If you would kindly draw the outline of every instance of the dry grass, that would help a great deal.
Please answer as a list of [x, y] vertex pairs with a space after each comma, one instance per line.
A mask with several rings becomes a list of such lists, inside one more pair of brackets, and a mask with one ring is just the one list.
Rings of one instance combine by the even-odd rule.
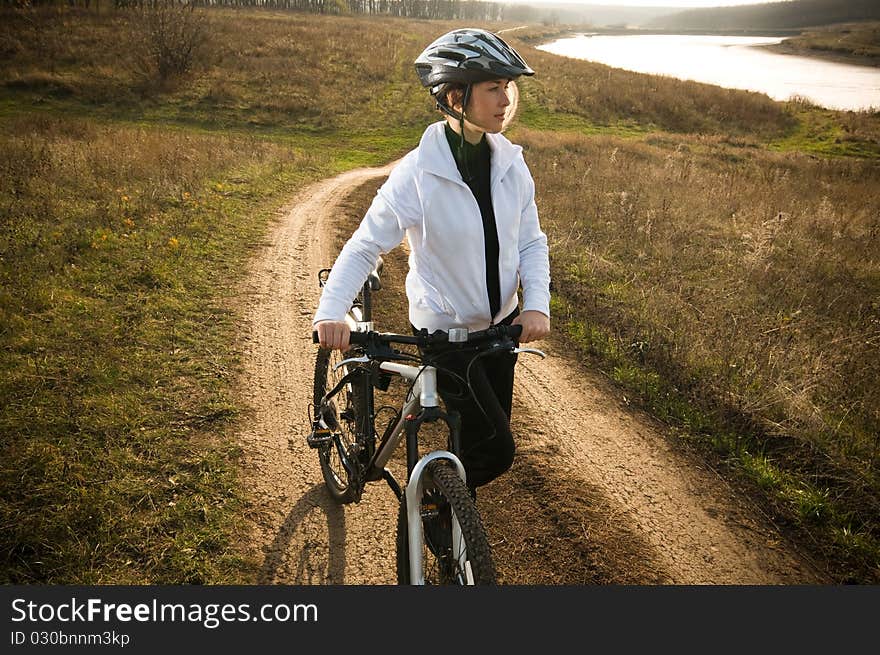
[[137, 63], [145, 58], [141, 46], [142, 19], [138, 12], [126, 11], [101, 13], [33, 9], [32, 13], [4, 12], [0, 36], [0, 51], [5, 55], [0, 66], [0, 84], [46, 101], [62, 99], [139, 112], [164, 111], [166, 117], [193, 119], [209, 123], [325, 128], [363, 126], [372, 122], [377, 128], [392, 120], [397, 127], [421, 125], [432, 118], [432, 108], [413, 73], [412, 63], [425, 44], [458, 24], [436, 21], [408, 21], [388, 18], [366, 19], [283, 12], [215, 10], [205, 12], [206, 42], [190, 76], [177, 80], [177, 85], [161, 89], [145, 80]]
[[38, 116], [7, 121], [0, 132], [0, 280], [0, 434], [2, 581], [74, 583], [202, 582], [229, 579], [240, 563], [228, 546], [234, 527], [227, 519], [238, 501], [234, 491], [236, 446], [222, 438], [237, 409], [227, 393], [236, 354], [228, 348], [236, 325], [221, 284], [237, 278], [285, 186], [328, 164], [329, 155], [311, 156], [255, 139], [197, 136]]
[[[0, 37], [5, 58], [0, 67], [0, 85], [28, 92], [45, 102], [61, 99], [217, 124], [245, 124], [250, 126], [340, 128], [392, 122], [399, 126], [418, 126], [433, 118], [432, 108], [413, 75], [412, 62], [423, 47], [441, 33], [462, 24], [440, 21], [409, 21], [387, 18], [370, 20], [365, 28], [365, 19], [257, 11], [239, 12], [219, 10], [206, 12], [207, 40], [193, 75], [159, 97], [133, 64], [130, 50], [143, 40], [132, 36], [142, 30], [137, 12], [111, 12], [100, 15], [41, 11], [31, 21], [19, 14], [6, 14]], [[552, 129], [552, 124], [573, 115], [600, 125], [628, 124], [679, 132], [729, 133], [763, 138], [780, 137], [794, 128], [794, 120], [782, 105], [762, 95], [624, 71], [593, 63], [566, 59], [535, 50], [514, 31], [505, 34], [540, 74], [522, 82], [526, 124]], [[485, 27], [496, 30], [507, 26], [494, 23]]]
[[[848, 529], [877, 538], [880, 509], [880, 402], [876, 382], [880, 373], [880, 200], [875, 192], [880, 184], [880, 167], [875, 160], [828, 160], [731, 147], [723, 139], [654, 137], [642, 142], [519, 131], [517, 138], [528, 147], [527, 158], [536, 176], [542, 221], [550, 236], [554, 278], [566, 311], [556, 321], [570, 321], [581, 342], [615, 363], [618, 381], [635, 384], [662, 415], [680, 414], [676, 399], [663, 400], [663, 394], [682, 396], [704, 413], [684, 415], [696, 432], [718, 429], [709, 416], [731, 429], [764, 435], [747, 446], [826, 493], [829, 501], [817, 512], [830, 514], [832, 503]], [[813, 517], [819, 524], [830, 517]]]

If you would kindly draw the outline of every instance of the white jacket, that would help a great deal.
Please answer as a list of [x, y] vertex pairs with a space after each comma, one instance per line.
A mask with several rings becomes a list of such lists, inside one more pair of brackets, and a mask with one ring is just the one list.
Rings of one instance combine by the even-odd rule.
[[487, 292], [483, 224], [476, 199], [461, 177], [444, 132], [445, 120], [428, 126], [418, 146], [400, 161], [378, 192], [362, 222], [338, 256], [325, 286], [313, 321], [342, 320], [381, 254], [390, 251], [406, 237], [410, 245], [409, 270], [406, 281], [410, 321], [416, 328], [434, 330], [465, 326], [472, 330], [483, 329], [509, 315], [518, 305], [517, 291], [521, 282], [523, 290], [523, 310], [537, 310], [549, 316], [549, 260], [546, 235], [540, 229], [534, 197], [534, 182], [521, 153], [522, 149], [499, 134], [487, 134], [491, 155], [491, 195], [498, 235], [501, 310], [492, 317]]

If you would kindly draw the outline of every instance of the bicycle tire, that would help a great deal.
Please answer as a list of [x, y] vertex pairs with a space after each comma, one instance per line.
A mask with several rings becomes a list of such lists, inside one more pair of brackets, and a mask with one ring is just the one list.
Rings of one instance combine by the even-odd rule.
[[[438, 459], [427, 463], [424, 496], [430, 495], [444, 500], [458, 519], [473, 579], [475, 585], [496, 585], [496, 572], [487, 535], [479, 514], [467, 488], [452, 463], [446, 460]], [[430, 529], [426, 522], [437, 519], [422, 517], [423, 536], [432, 531], [435, 536], [433, 546], [426, 536], [423, 551], [423, 565], [426, 584], [459, 585], [468, 584], [463, 562], [455, 562], [452, 553], [451, 518], [448, 525], [441, 525], [442, 538], [437, 539], [438, 531]], [[399, 584], [410, 584], [409, 553], [406, 500], [405, 494], [400, 501], [397, 530], [397, 578]], [[436, 543], [448, 536], [448, 543]]]
[[[341, 390], [331, 401], [331, 410], [328, 422], [328, 426], [339, 439], [339, 447], [343, 448], [354, 460], [359, 441], [358, 426], [362, 424], [364, 411], [359, 392], [356, 387]], [[322, 475], [326, 486], [332, 498], [341, 505], [359, 501], [363, 485], [363, 481], [353, 480], [343, 465], [335, 441], [330, 442], [317, 448]], [[339, 351], [322, 348], [318, 352], [315, 365], [313, 402], [317, 412], [324, 394], [335, 386], [345, 373], [344, 368], [334, 373], [333, 366], [347, 356]]]

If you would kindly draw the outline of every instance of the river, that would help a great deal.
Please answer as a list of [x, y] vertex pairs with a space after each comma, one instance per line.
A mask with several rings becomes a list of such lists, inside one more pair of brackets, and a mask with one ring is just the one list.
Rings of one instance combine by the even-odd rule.
[[880, 68], [832, 62], [816, 58], [782, 54], [758, 46], [780, 43], [785, 37], [749, 37], [701, 35], [601, 35], [582, 34], [543, 45], [538, 48], [555, 54], [598, 62], [614, 67], [644, 73], [665, 75], [727, 87], [763, 92], [775, 100], [787, 100], [794, 96], [806, 98], [818, 105], [832, 109], [851, 110], [880, 109]]

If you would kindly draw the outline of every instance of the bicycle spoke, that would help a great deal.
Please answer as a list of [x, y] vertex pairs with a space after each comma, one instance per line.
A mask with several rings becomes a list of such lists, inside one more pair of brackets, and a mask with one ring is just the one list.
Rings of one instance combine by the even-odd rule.
[[[495, 583], [495, 572], [490, 550], [481, 521], [467, 489], [452, 466], [443, 459], [429, 463], [429, 485], [422, 498], [420, 512], [423, 536], [422, 562], [425, 585], [450, 585], [489, 584]], [[410, 580], [409, 569], [407, 516], [405, 502], [401, 502], [398, 524], [398, 581], [406, 585]], [[453, 516], [457, 519], [461, 529], [453, 536]]]
[[[358, 418], [360, 410], [355, 391], [352, 385], [347, 385], [332, 397], [325, 406], [323, 413], [326, 423], [333, 433], [331, 441], [318, 449], [318, 455], [325, 481], [331, 494], [338, 502], [347, 503], [356, 501], [359, 497], [358, 481], [352, 479], [343, 461], [343, 456], [350, 461], [355, 461], [355, 446], [358, 436]], [[319, 351], [316, 363], [314, 397], [316, 406], [320, 404], [325, 393], [335, 388], [347, 373], [347, 367], [335, 368], [345, 356], [337, 350], [329, 351]]]

